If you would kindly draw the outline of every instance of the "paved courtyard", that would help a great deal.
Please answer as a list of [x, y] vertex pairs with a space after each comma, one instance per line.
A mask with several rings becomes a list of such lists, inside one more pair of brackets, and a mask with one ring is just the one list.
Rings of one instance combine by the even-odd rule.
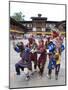
[[[34, 73], [31, 77], [29, 81], [26, 81], [25, 79], [25, 75], [23, 71], [21, 71], [21, 75], [19, 76], [16, 75], [15, 68], [15, 63], [19, 61], [20, 59], [19, 54], [14, 51], [13, 49], [12, 42], [14, 41], [10, 41], [10, 88], [15, 88], [19, 87], [17, 88], [22, 87], [31, 87], [40, 86], [44, 86], [59, 85], [65, 85], [65, 49], [62, 53], [61, 68], [60, 69], [59, 78], [60, 79], [56, 80], [55, 79], [54, 69], [52, 75], [52, 79], [51, 80], [47, 78], [49, 77], [47, 77], [48, 69], [47, 68], [48, 62], [46, 63], [44, 71], [43, 77], [40, 77], [38, 73], [38, 71]], [[27, 40], [23, 40], [23, 41], [26, 45], [27, 41]], [[18, 42], [18, 40], [15, 41]], [[65, 45], [65, 40], [64, 43]]]

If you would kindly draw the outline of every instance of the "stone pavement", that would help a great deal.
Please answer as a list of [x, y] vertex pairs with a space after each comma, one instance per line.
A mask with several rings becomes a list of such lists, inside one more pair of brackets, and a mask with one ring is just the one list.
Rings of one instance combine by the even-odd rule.
[[20, 59], [19, 54], [14, 51], [12, 45], [12, 41], [10, 41], [10, 88], [15, 88], [19, 87], [17, 88], [22, 87], [29, 87], [42, 86], [46, 86], [59, 85], [65, 85], [65, 49], [62, 54], [61, 66], [59, 75], [59, 79], [57, 80], [55, 80], [55, 78], [54, 69], [52, 75], [52, 79], [50, 79], [52, 80], [48, 79], [47, 75], [48, 71], [47, 68], [48, 62], [46, 63], [44, 71], [43, 77], [39, 76], [38, 71], [34, 73], [31, 77], [29, 81], [26, 81], [25, 79], [25, 75], [21, 70], [21, 75], [19, 76], [16, 75], [15, 68], [15, 63], [19, 61]]

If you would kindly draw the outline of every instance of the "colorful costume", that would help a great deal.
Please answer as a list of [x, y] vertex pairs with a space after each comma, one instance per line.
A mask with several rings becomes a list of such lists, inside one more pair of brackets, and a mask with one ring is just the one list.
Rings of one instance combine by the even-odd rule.
[[20, 67], [23, 71], [25, 67], [26, 68], [27, 68], [31, 70], [32, 70], [32, 66], [30, 58], [30, 50], [27, 46], [23, 52], [21, 52], [21, 60], [17, 63], [15, 65], [16, 70], [17, 74], [20, 74]]
[[48, 69], [54, 69], [56, 65], [56, 62], [54, 58], [52, 58], [54, 57], [50, 58], [48, 66]]
[[[46, 46], [42, 43], [42, 45], [39, 44], [38, 48], [38, 52], [40, 55], [39, 59], [38, 60], [38, 66], [40, 70], [40, 75], [42, 75], [43, 74], [44, 66], [46, 62], [46, 56], [47, 58], [45, 47]], [[44, 41], [40, 41], [42, 42]]]
[[59, 53], [56, 53], [55, 56], [56, 63], [55, 70], [55, 74], [57, 80], [58, 78], [58, 76], [60, 68], [61, 56]]
[[37, 50], [36, 52], [37, 48], [37, 45], [34, 39], [30, 38], [29, 41], [28, 46], [31, 50], [30, 55], [30, 60], [34, 62], [34, 69], [36, 69], [37, 65]]

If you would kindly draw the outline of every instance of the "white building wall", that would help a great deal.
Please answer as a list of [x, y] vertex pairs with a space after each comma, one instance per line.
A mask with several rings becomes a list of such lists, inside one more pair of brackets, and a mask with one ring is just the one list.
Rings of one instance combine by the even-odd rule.
[[42, 28], [42, 31], [45, 31], [45, 28]]
[[33, 31], [36, 31], [36, 29], [37, 28], [33, 27]]

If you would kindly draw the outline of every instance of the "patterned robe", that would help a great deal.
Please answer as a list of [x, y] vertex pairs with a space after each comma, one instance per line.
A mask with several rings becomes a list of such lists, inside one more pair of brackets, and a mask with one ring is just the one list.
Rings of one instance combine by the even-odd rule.
[[30, 58], [30, 50], [27, 46], [23, 52], [21, 52], [20, 57], [21, 55], [21, 59], [18, 63], [19, 65], [25, 68], [30, 68], [32, 66]]
[[37, 44], [36, 43], [32, 44], [28, 43], [30, 44], [28, 44], [30, 49], [34, 51], [33, 54], [31, 51], [30, 56], [31, 61], [37, 61], [37, 54], [36, 50], [37, 48]]
[[38, 51], [40, 54], [40, 56], [38, 60], [38, 64], [43, 64], [41, 65], [45, 64], [46, 60], [46, 56], [45, 51], [46, 53], [45, 48], [45, 46], [43, 45], [39, 45], [38, 47]]

